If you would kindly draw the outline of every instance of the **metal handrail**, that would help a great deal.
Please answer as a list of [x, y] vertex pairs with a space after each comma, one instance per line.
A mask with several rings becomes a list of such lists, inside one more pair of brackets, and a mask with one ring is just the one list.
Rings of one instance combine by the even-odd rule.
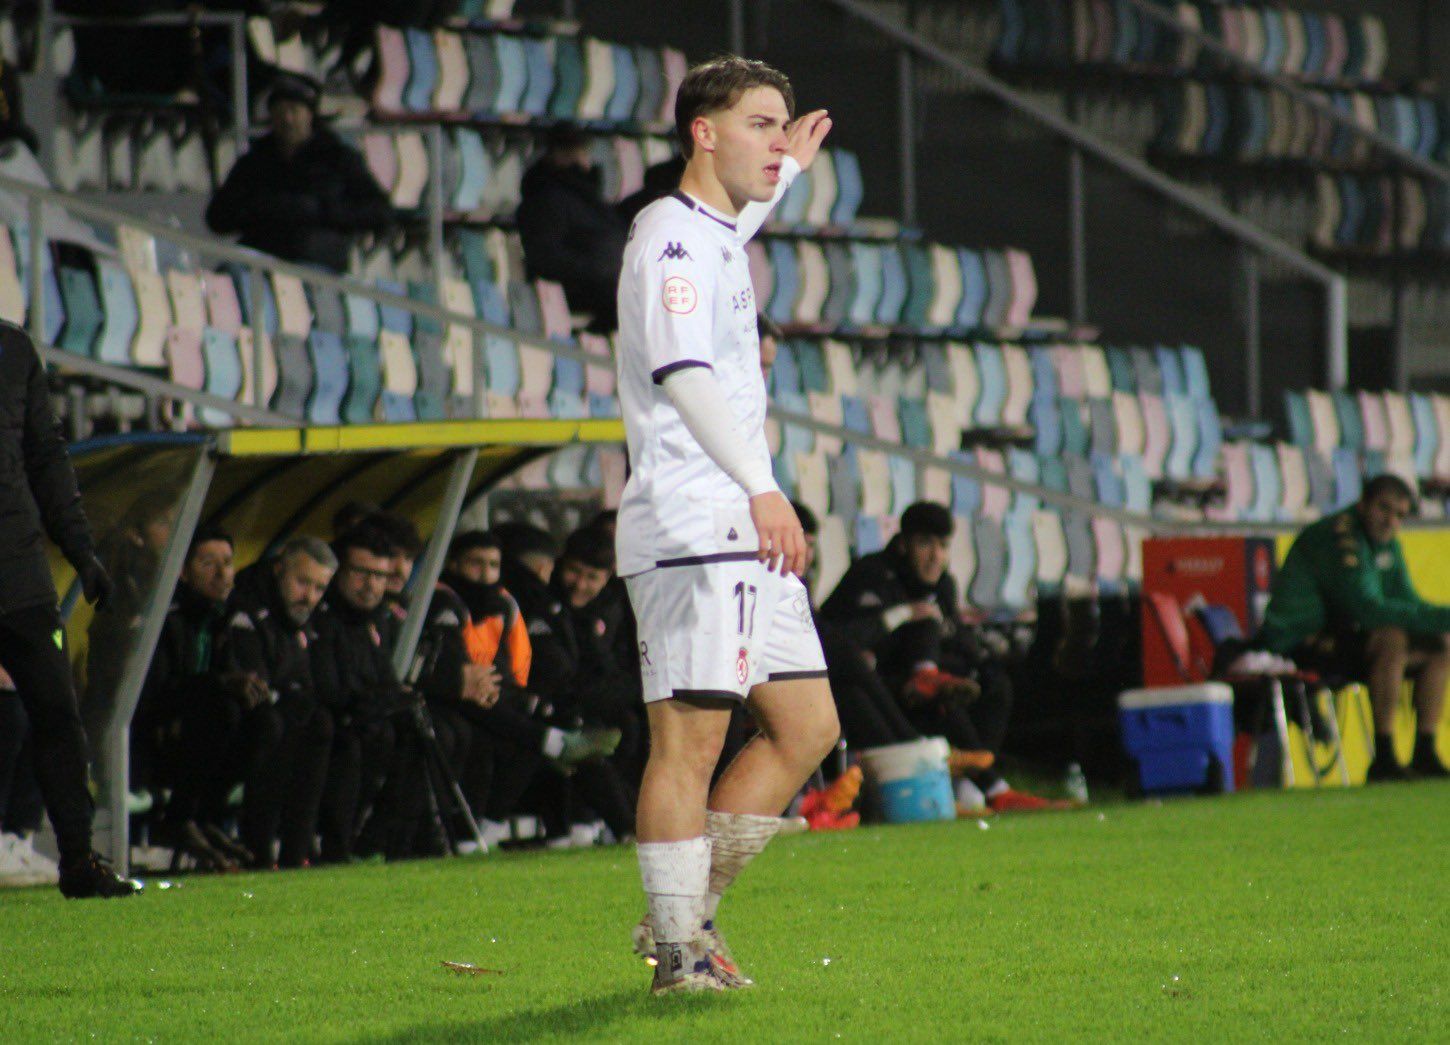
[[1218, 37], [1183, 23], [1169, 11], [1147, 0], [1126, 0], [1129, 4], [1150, 19], [1177, 32], [1253, 78], [1284, 92], [1329, 119], [1336, 125], [1371, 143], [1376, 148], [1394, 157], [1397, 162], [1421, 174], [1444, 183], [1450, 183], [1450, 168], [1419, 155], [1378, 131], [1365, 127], [1339, 110], [1318, 94], [1289, 77], [1266, 70], [1224, 44]]
[[1072, 121], [1021, 95], [1001, 80], [923, 38], [894, 21], [862, 5], [858, 0], [817, 0], [863, 22], [895, 43], [957, 74], [974, 89], [990, 96], [1038, 123], [1081, 150], [1173, 201], [1227, 234], [1330, 288], [1342, 277], [1331, 268], [1311, 258], [1306, 253], [1173, 180], [1141, 160], [1087, 132]]

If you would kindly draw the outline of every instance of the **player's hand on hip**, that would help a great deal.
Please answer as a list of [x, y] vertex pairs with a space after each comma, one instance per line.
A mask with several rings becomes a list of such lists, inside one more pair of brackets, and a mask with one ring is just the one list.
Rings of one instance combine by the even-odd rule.
[[824, 108], [803, 115], [792, 121], [787, 130], [787, 142], [786, 153], [797, 161], [802, 171], [809, 169], [824, 139], [832, 127], [832, 121]]
[[786, 497], [778, 490], [752, 496], [749, 503], [751, 518], [759, 538], [759, 558], [772, 572], [802, 574], [806, 566], [807, 548], [803, 529], [794, 509]]

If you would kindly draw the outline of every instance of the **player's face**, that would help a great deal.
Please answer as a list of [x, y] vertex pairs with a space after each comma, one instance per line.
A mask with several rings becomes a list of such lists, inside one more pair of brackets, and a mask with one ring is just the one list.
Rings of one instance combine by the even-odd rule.
[[498, 584], [501, 572], [501, 551], [496, 548], [475, 548], [458, 557], [454, 562], [454, 568], [458, 574], [471, 583], [483, 585]]
[[304, 554], [296, 554], [279, 566], [278, 575], [278, 590], [289, 619], [297, 626], [305, 624], [325, 593], [334, 571]]
[[227, 541], [205, 541], [192, 552], [183, 569], [182, 580], [197, 593], [214, 602], [224, 601], [231, 592], [235, 577], [232, 547]]
[[375, 609], [381, 604], [392, 569], [392, 557], [378, 555], [361, 548], [350, 548], [338, 574], [338, 591], [344, 600], [358, 610], [367, 611]]
[[949, 550], [949, 538], [921, 534], [916, 534], [904, 539], [903, 549], [906, 560], [913, 571], [922, 582], [934, 585], [943, 575], [947, 566]]
[[744, 92], [733, 107], [711, 114], [707, 119], [713, 132], [714, 173], [738, 208], [750, 201], [769, 201], [774, 194], [780, 177], [780, 165], [787, 148], [786, 129], [789, 116], [783, 96], [774, 87], [755, 87]]
[[600, 593], [611, 576], [611, 571], [592, 567], [567, 558], [558, 563], [559, 582], [572, 608], [581, 609], [593, 601]]
[[1361, 505], [1361, 516], [1366, 533], [1373, 544], [1385, 544], [1396, 538], [1406, 517], [1409, 513], [1411, 505], [1407, 499], [1390, 491], [1385, 491]]

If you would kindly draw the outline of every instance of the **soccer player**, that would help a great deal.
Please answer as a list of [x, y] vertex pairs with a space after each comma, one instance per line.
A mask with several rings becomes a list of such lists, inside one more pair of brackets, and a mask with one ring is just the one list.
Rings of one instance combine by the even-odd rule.
[[[807, 559], [801, 523], [774, 481], [764, 430], [766, 397], [745, 244], [794, 177], [810, 165], [832, 124], [823, 109], [793, 121], [793, 94], [787, 77], [764, 63], [731, 56], [714, 59], [689, 71], [676, 96], [676, 123], [687, 165], [678, 191], [644, 208], [630, 231], [619, 287], [621, 338], [619, 385], [632, 470], [617, 516], [618, 565], [638, 620], [639, 652], [651, 743], [638, 804], [638, 854], [650, 915], [640, 928], [655, 944], [654, 994], [747, 986], [713, 922], [721, 893], [779, 829], [779, 814], [839, 737], [839, 728], [801, 574]], [[744, 699], [762, 729], [709, 789], [734, 704]]]

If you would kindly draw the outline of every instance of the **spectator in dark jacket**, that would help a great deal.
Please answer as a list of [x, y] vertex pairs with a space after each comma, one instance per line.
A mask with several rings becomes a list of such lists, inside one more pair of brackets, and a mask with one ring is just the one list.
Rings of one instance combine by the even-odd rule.
[[571, 308], [592, 314], [591, 329], [603, 333], [616, 328], [616, 293], [627, 229], [612, 206], [603, 198], [599, 173], [592, 165], [589, 138], [577, 129], [563, 125], [551, 131], [546, 154], [524, 174], [517, 219], [529, 278], [556, 281], [562, 285]]
[[102, 605], [113, 587], [97, 556], [65, 444], [51, 411], [46, 375], [30, 338], [17, 326], [0, 322], [0, 661], [14, 680], [31, 727], [37, 777], [60, 848], [60, 889], [69, 897], [130, 895], [135, 887], [118, 877], [91, 849], [92, 804], [86, 785], [86, 743], [76, 697], [44, 541], [48, 534], [76, 570], [87, 600]]
[[831, 645], [842, 642], [869, 653], [870, 663], [903, 705], [911, 725], [925, 735], [944, 735], [954, 748], [973, 757], [961, 759], [960, 767], [995, 810], [1046, 808], [1051, 803], [1011, 788], [995, 769], [982, 767], [979, 755], [999, 756], [1012, 706], [1012, 688], [1006, 672], [983, 648], [962, 620], [957, 585], [947, 570], [949, 545], [954, 525], [950, 512], [940, 504], [917, 502], [902, 514], [899, 533], [884, 550], [856, 561], [821, 608], [821, 616], [832, 633]]
[[205, 220], [216, 233], [239, 232], [241, 244], [295, 262], [316, 265], [338, 273], [347, 270], [350, 239], [358, 232], [383, 230], [393, 216], [387, 196], [371, 176], [361, 155], [330, 131], [317, 125], [318, 87], [305, 77], [289, 74], [280, 76], [268, 99], [272, 130], [239, 159], [209, 204]]
[[132, 725], [137, 768], [152, 767], [151, 788], [170, 787], [162, 823], [162, 839], [206, 869], [224, 870], [253, 861], [253, 854], [223, 831], [229, 793], [238, 782], [244, 784], [243, 824], [256, 823], [282, 737], [282, 725], [263, 677], [254, 672], [231, 670], [223, 656], [227, 602], [234, 584], [233, 545], [229, 535], [204, 527], [195, 536], [153, 657]]
[[333, 735], [332, 714], [317, 701], [308, 649], [317, 641], [311, 618], [336, 571], [337, 559], [327, 544], [317, 538], [301, 537], [289, 540], [262, 571], [251, 573], [252, 582], [245, 587], [239, 582], [229, 602], [224, 644], [226, 665], [231, 671], [254, 674], [265, 682], [282, 726], [282, 739], [271, 771], [248, 787], [248, 815], [244, 815], [242, 839], [261, 867], [273, 866], [273, 848], [280, 842], [275, 864], [281, 867], [300, 867], [310, 858]]

